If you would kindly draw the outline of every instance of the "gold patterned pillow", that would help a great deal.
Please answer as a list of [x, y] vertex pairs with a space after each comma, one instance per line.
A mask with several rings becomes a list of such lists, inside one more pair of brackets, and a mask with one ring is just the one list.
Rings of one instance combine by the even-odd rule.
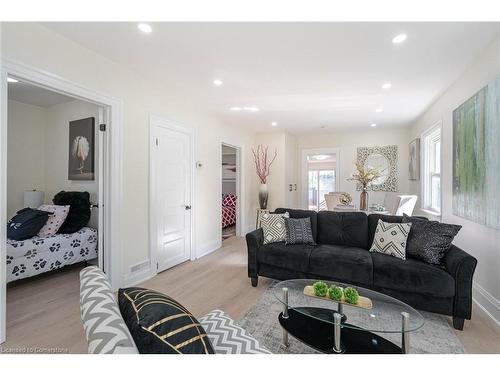
[[147, 354], [165, 353], [178, 354], [213, 354], [214, 350], [206, 332], [195, 317], [179, 303], [170, 297], [155, 291], [143, 288], [131, 287], [133, 288], [120, 289], [118, 293], [119, 306], [122, 316], [126, 323], [140, 353]]

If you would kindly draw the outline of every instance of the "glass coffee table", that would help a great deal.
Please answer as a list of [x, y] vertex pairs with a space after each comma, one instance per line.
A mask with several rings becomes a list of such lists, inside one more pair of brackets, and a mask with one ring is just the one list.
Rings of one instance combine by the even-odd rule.
[[[289, 334], [305, 344], [323, 353], [333, 353], [380, 354], [385, 353], [400, 354], [409, 352], [410, 338], [410, 333], [419, 329], [424, 325], [424, 319], [420, 313], [408, 305], [387, 295], [364, 288], [342, 283], [326, 281], [327, 285], [335, 284], [343, 288], [352, 287], [358, 291], [359, 295], [371, 300], [371, 308], [363, 308], [345, 303], [339, 303], [333, 300], [322, 299], [304, 294], [304, 288], [320, 280], [306, 279], [297, 279], [279, 282], [272, 289], [274, 295], [283, 305], [283, 309], [277, 318], [283, 329], [283, 345], [289, 346], [288, 336]], [[378, 335], [377, 333], [395, 333], [401, 335], [401, 346]]]

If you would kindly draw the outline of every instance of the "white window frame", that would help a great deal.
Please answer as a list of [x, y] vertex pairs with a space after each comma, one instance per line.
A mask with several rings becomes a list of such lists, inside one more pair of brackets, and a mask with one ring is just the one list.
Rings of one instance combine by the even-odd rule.
[[[421, 209], [435, 215], [440, 216], [442, 211], [443, 182], [442, 179], [443, 150], [442, 143], [442, 122], [439, 121], [421, 135], [422, 144], [421, 161], [422, 169], [421, 204]], [[438, 208], [432, 207], [432, 176], [440, 176], [440, 207]], [[438, 138], [441, 144], [440, 151], [440, 172], [438, 173], [432, 171], [433, 158], [430, 154], [431, 146], [436, 143]]]

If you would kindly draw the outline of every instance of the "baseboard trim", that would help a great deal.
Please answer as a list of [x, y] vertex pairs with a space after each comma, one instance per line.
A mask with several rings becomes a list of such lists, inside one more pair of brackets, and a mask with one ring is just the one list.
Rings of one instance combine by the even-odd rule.
[[476, 304], [496, 325], [500, 327], [500, 301], [493, 296], [486, 290], [482, 286], [475, 282], [473, 282], [473, 300]]
[[197, 249], [196, 254], [196, 259], [198, 259], [207, 255], [213, 252], [218, 249], [222, 246], [222, 240], [214, 240], [212, 241], [207, 243], [203, 246], [201, 246]]
[[152, 271], [151, 266], [140, 271], [132, 273], [129, 273], [123, 276], [123, 281], [124, 287], [129, 287], [137, 285], [150, 279], [154, 276], [156, 275], [152, 273]]

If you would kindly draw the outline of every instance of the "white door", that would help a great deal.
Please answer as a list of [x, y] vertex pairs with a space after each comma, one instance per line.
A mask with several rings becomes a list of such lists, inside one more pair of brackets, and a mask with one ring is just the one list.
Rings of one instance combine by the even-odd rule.
[[151, 144], [152, 154], [151, 169], [152, 197], [151, 201], [152, 207], [152, 252], [156, 260], [157, 273], [190, 259], [191, 248], [191, 135], [183, 131], [153, 124]]

